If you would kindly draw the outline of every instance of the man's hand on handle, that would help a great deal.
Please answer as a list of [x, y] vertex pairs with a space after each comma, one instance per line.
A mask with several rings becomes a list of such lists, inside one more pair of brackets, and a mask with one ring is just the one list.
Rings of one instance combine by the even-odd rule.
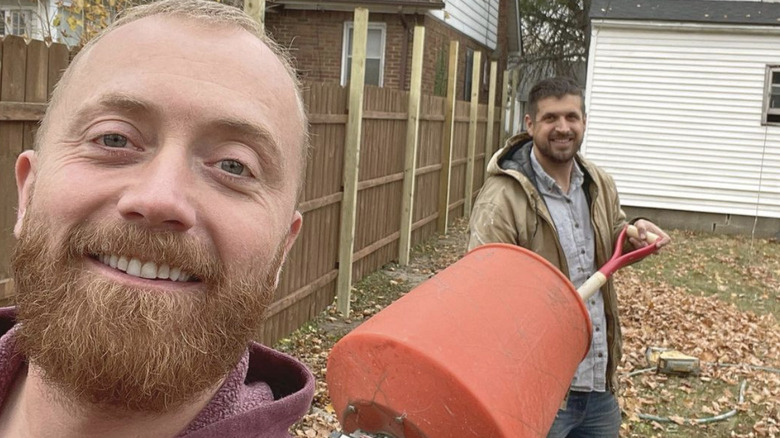
[[660, 236], [654, 243], [659, 249], [671, 243], [671, 237], [660, 228], [648, 220], [641, 219], [632, 224], [638, 229], [638, 238], [630, 237], [628, 239], [631, 245], [636, 249], [646, 246], [653, 243], [648, 240], [648, 232]]

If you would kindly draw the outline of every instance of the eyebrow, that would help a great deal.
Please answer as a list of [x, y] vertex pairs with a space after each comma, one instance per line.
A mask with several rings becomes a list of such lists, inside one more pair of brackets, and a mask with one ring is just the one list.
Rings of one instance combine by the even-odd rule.
[[540, 113], [540, 117], [539, 118], [540, 120], [548, 116], [569, 116], [573, 115], [583, 119], [584, 115], [578, 111], [565, 111], [557, 112], [549, 111], [551, 112]]
[[97, 113], [106, 109], [115, 110], [127, 113], [136, 113], [157, 114], [157, 110], [143, 101], [128, 95], [119, 93], [112, 93], [103, 96], [94, 104], [90, 104], [82, 108], [75, 113], [70, 124], [74, 127], [82, 126]]

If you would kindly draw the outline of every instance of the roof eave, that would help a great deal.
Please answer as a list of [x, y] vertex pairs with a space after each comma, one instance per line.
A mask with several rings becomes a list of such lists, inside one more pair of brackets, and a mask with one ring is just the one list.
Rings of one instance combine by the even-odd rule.
[[436, 10], [443, 9], [445, 5], [443, 1], [439, 0], [433, 1], [416, 1], [412, 0], [390, 1], [371, 1], [349, 0], [326, 1], [318, 0], [277, 0], [272, 2], [268, 2], [269, 6], [274, 4], [282, 6], [287, 9], [314, 10], [343, 11], [351, 11], [358, 7], [364, 7], [375, 13], [401, 13], [408, 14], [425, 13], [431, 10]]

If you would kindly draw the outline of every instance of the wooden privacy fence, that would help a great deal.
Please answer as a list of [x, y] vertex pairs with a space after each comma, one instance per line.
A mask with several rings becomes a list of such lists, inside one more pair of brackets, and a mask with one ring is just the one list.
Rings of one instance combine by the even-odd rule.
[[[332, 302], [337, 292], [340, 210], [347, 116], [348, 91], [336, 84], [306, 84], [304, 97], [310, 116], [311, 153], [306, 175], [307, 179], [300, 206], [305, 219], [302, 231], [289, 257], [260, 338], [269, 343], [279, 339], [315, 317]], [[364, 105], [353, 260], [352, 281], [358, 281], [391, 261], [398, 260], [408, 98], [409, 92], [366, 86]], [[424, 95], [421, 100], [420, 123], [413, 210], [412, 245], [419, 244], [437, 232], [442, 136], [444, 128], [445, 98]], [[449, 212], [451, 221], [464, 215], [469, 121], [469, 102], [457, 102], [455, 109]], [[477, 146], [474, 158], [475, 167], [472, 197], [476, 195], [484, 180], [487, 106], [480, 104], [477, 121]], [[495, 151], [499, 142], [497, 137], [489, 151]], [[494, 132], [499, 133], [498, 121], [494, 121]]]
[[[305, 223], [289, 257], [258, 338], [263, 342], [272, 343], [311, 320], [332, 303], [337, 292], [341, 215], [348, 113], [348, 91], [336, 84], [304, 84], [303, 96], [310, 118], [310, 157], [306, 172], [307, 180], [299, 203]], [[399, 247], [409, 100], [409, 92], [367, 86], [364, 92], [351, 281], [358, 281], [387, 263], [399, 259]], [[67, 49], [59, 44], [48, 47], [36, 40], [27, 45], [21, 38], [8, 37], [0, 43], [2, 51], [0, 81], [0, 292], [7, 302], [12, 298], [12, 284], [10, 280], [10, 253], [14, 240], [12, 232], [17, 202], [13, 166], [19, 152], [32, 147], [34, 132], [44, 110], [46, 100], [68, 59]], [[412, 218], [411, 245], [417, 245], [436, 233], [439, 215], [440, 176], [442, 171], [442, 140], [445, 129], [446, 98], [421, 95]], [[477, 106], [476, 119], [472, 119], [470, 102], [454, 102], [451, 173], [448, 210], [450, 221], [465, 214], [467, 175], [470, 129], [476, 129], [472, 200], [483, 183], [486, 155], [497, 148], [501, 131], [499, 121], [494, 120], [492, 144], [486, 146], [488, 106]]]
[[48, 48], [44, 42], [34, 40], [27, 43], [23, 38], [16, 36], [8, 36], [0, 41], [0, 303], [7, 303], [12, 296], [13, 286], [10, 276], [10, 253], [14, 240], [12, 231], [16, 220], [17, 195], [14, 172], [14, 164], [17, 157], [22, 151], [33, 147], [33, 140], [38, 124], [44, 113], [47, 100], [62, 72], [69, 63], [69, 52], [66, 46], [61, 44], [52, 44]]

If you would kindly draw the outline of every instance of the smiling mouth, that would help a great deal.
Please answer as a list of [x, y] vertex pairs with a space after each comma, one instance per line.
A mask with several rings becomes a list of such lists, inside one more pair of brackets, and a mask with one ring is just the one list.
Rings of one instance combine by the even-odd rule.
[[172, 267], [167, 264], [158, 264], [152, 261], [143, 261], [137, 258], [124, 256], [101, 254], [92, 254], [91, 258], [105, 265], [123, 272], [128, 275], [140, 278], [154, 280], [165, 280], [179, 282], [197, 282], [201, 280], [178, 267]]

